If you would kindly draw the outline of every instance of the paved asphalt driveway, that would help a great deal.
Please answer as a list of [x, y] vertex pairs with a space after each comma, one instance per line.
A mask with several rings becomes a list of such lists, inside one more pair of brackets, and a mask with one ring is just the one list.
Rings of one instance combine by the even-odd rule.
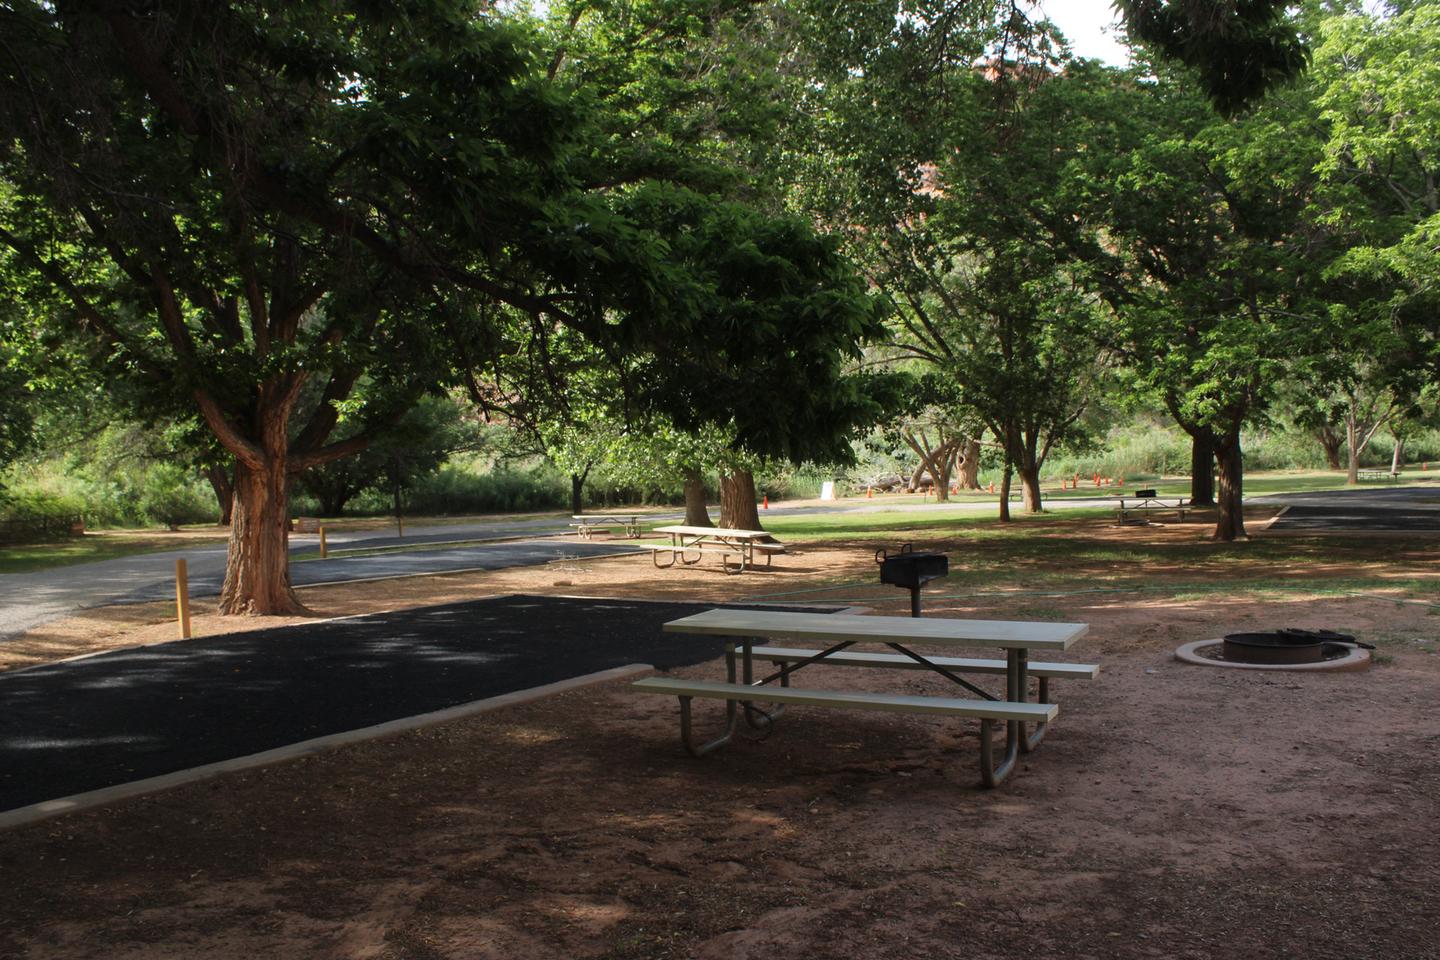
[[[334, 534], [328, 538], [332, 545], [352, 548], [431, 544], [436, 548], [399, 554], [308, 561], [291, 566], [292, 580], [299, 585], [435, 572], [499, 568], [627, 550], [623, 540], [591, 543], [543, 539], [570, 532], [566, 518], [486, 521], [416, 527], [402, 539], [375, 531]], [[218, 593], [225, 563], [225, 546], [217, 545], [55, 568], [28, 574], [0, 575], [0, 642], [42, 623], [82, 609], [114, 603], [167, 598], [173, 588], [174, 561], [186, 557], [194, 596]], [[1292, 507], [1275, 525], [1280, 530], [1399, 530], [1440, 531], [1440, 485], [1414, 487], [1379, 486], [1350, 490], [1246, 498], [1249, 503], [1287, 503]], [[812, 515], [883, 512], [902, 508], [891, 502], [879, 499], [816, 504], [775, 505], [769, 515]], [[904, 505], [903, 510], [994, 512], [995, 502]], [[1047, 509], [1070, 509], [1114, 506], [1112, 500], [1103, 496], [1048, 501]], [[313, 551], [317, 540], [312, 534], [293, 537], [292, 550]], [[476, 545], [473, 541], [517, 537], [528, 539]], [[466, 545], [445, 546], [457, 540], [470, 541]]]
[[[165, 599], [172, 596], [175, 559], [186, 558], [193, 597], [217, 595], [224, 574], [226, 546], [212, 545], [48, 569], [32, 573], [0, 575], [0, 642], [48, 621], [72, 614], [76, 610], [117, 603]], [[291, 579], [297, 586], [417, 574], [532, 565], [552, 560], [634, 550], [620, 542], [578, 542], [554, 539], [529, 539], [450, 547], [438, 546], [432, 550], [298, 562], [291, 565]], [[470, 539], [513, 536], [519, 533], [544, 536], [545, 528], [532, 524], [521, 529], [507, 524], [444, 529], [425, 528], [425, 533], [403, 539], [405, 544], [452, 541], [467, 531]], [[390, 545], [401, 542], [392, 537], [328, 538], [349, 547]], [[295, 537], [291, 551], [314, 551], [315, 537]], [[550, 533], [569, 529], [550, 520]]]
[[1299, 530], [1323, 532], [1407, 532], [1421, 534], [1440, 534], [1440, 485], [1426, 485], [1413, 487], [1383, 486], [1260, 497], [1250, 503], [1284, 503], [1289, 507], [1271, 526], [1272, 530]]

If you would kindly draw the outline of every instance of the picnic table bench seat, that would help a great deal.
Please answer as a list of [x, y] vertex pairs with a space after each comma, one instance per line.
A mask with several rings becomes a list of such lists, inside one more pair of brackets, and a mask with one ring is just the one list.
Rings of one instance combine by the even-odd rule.
[[1400, 475], [1398, 472], [1381, 470], [1360, 470], [1357, 474], [1357, 479], [1361, 481], [1374, 480], [1385, 480], [1398, 481]]
[[[1013, 730], [1031, 722], [1043, 731], [1058, 714], [1058, 706], [1052, 703], [1033, 703], [849, 691], [820, 690], [672, 678], [652, 677], [637, 681], [630, 686], [641, 693], [674, 695], [679, 699], [682, 741], [688, 753], [698, 758], [730, 742], [734, 734], [737, 703], [745, 703], [748, 711], [750, 700], [762, 699], [768, 703], [976, 718], [980, 720], [981, 767], [988, 785], [994, 785], [996, 774], [994, 724], [1001, 723]], [[694, 740], [690, 701], [696, 697], [725, 700], [727, 704], [727, 724], [725, 732], [715, 740], [701, 744]], [[1011, 748], [999, 763], [999, 778], [1003, 779], [1014, 762], [1013, 738]]]
[[[902, 655], [845, 650], [826, 657], [823, 662], [828, 665], [865, 667], [886, 667], [900, 669], [930, 669], [926, 666]], [[1099, 666], [1094, 664], [1029, 661], [1028, 674], [1043, 679], [1093, 679], [1099, 672]], [[1005, 660], [932, 656], [928, 658], [931, 663], [954, 671], [1004, 676], [1008, 667]], [[754, 646], [751, 655], [756, 659], [779, 663], [798, 662], [812, 658], [818, 651], [813, 649], [764, 646]]]
[[849, 708], [880, 711], [937, 714], [1004, 721], [1049, 722], [1058, 714], [1058, 705], [1045, 703], [1023, 703], [944, 697], [852, 691], [767, 687], [725, 682], [661, 677], [652, 677], [636, 681], [631, 685], [643, 692], [728, 700], [747, 700], [762, 699], [767, 702]]

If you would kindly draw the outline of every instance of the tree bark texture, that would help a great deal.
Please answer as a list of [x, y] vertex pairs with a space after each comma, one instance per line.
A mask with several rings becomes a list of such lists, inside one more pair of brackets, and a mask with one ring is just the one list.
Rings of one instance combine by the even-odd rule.
[[952, 439], [943, 439], [939, 446], [931, 448], [927, 437], [922, 433], [917, 435], [906, 430], [901, 436], [920, 459], [920, 464], [912, 475], [908, 490], [913, 493], [920, 487], [922, 473], [929, 475], [936, 492], [937, 501], [948, 501], [950, 476], [959, 441]]
[[1007, 454], [1003, 467], [1001, 484], [999, 494], [999, 507], [998, 518], [1000, 522], [1007, 523], [1012, 521], [1009, 504], [1013, 467]]
[[570, 478], [571, 482], [571, 496], [570, 500], [571, 504], [572, 515], [580, 515], [583, 511], [583, 487], [585, 480], [584, 475], [571, 474]]
[[721, 505], [720, 526], [724, 528], [752, 530], [762, 530], [758, 513], [753, 475], [747, 469], [721, 475]]
[[1191, 434], [1191, 506], [1213, 506], [1215, 502], [1214, 468], [1216, 463], [1213, 448], [1208, 436]]
[[1243, 514], [1243, 458], [1238, 430], [1215, 443], [1216, 459], [1219, 470], [1219, 483], [1218, 494], [1219, 516], [1213, 538], [1222, 541], [1231, 541], [1247, 538]]
[[216, 497], [220, 515], [219, 524], [228, 527], [232, 522], [234, 506], [234, 486], [230, 472], [227, 468], [217, 465], [212, 465], [206, 469], [206, 476]]
[[714, 525], [708, 513], [704, 479], [699, 470], [693, 469], [685, 471], [684, 482], [685, 512], [684, 524], [690, 526], [712, 527]]
[[1396, 436], [1394, 439], [1394, 445], [1392, 453], [1391, 473], [1399, 475], [1405, 465], [1404, 454], [1405, 441], [1403, 436]]
[[289, 528], [288, 499], [290, 480], [283, 459], [272, 460], [260, 469], [237, 463], [228, 561], [219, 604], [219, 613], [269, 615], [306, 612], [290, 585], [288, 574], [288, 540]]
[[1333, 470], [1339, 470], [1344, 468], [1340, 458], [1340, 449], [1345, 440], [1328, 424], [1314, 430], [1314, 435], [1322, 447], [1327, 468]]
[[1039, 434], [1037, 430], [1025, 430], [1017, 423], [1006, 428], [1007, 464], [1007, 504], [1008, 500], [1008, 470], [1012, 469], [1019, 475], [1022, 489], [1022, 506], [1026, 513], [1042, 513], [1043, 507], [1040, 485], [1040, 474], [1044, 459], [1039, 452]]
[[959, 465], [959, 484], [962, 489], [969, 490], [982, 490], [979, 480], [981, 445], [978, 438], [968, 438], [964, 441], [962, 458]]

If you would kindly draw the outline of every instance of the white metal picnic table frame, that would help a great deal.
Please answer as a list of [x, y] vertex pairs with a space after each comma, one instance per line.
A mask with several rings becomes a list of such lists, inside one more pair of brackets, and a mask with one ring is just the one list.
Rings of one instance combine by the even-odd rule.
[[626, 536], [637, 540], [642, 534], [641, 526], [642, 514], [602, 514], [572, 515], [573, 525], [577, 528], [577, 534], [583, 539], [592, 539], [594, 532], [604, 527], [614, 524], [622, 526]]
[[[765, 531], [730, 528], [669, 525], [654, 528], [653, 532], [669, 535], [671, 539], [669, 547], [653, 547], [652, 559], [656, 567], [665, 568], [673, 566], [677, 558], [685, 565], [693, 565], [701, 560], [705, 552], [721, 552], [722, 566], [727, 573], [741, 573], [754, 565], [756, 552], [763, 554], [769, 567], [773, 553], [784, 552], [784, 547], [773, 541], [773, 536]], [[738, 557], [738, 564], [732, 568], [728, 558], [733, 554]], [[668, 554], [669, 560], [665, 563], [660, 562], [660, 553]]]
[[[985, 700], [1001, 704], [1026, 704], [1029, 693], [1028, 663], [1031, 650], [1064, 651], [1088, 631], [1088, 624], [1017, 621], [998, 621], [715, 609], [664, 624], [664, 632], [733, 637], [739, 642], [739, 684], [758, 688], [773, 683], [787, 688], [791, 675], [857, 644], [880, 644]], [[1001, 698], [960, 677], [956, 672], [909, 648], [915, 643], [943, 646], [998, 646], [1006, 651], [1005, 696]], [[1046, 735], [1049, 721], [1037, 722], [1033, 731], [1027, 734], [1024, 721], [1007, 719], [1005, 754], [996, 760], [993, 718], [981, 716], [981, 771], [987, 787], [998, 784], [1010, 775], [1020, 754], [1035, 750]], [[689, 697], [681, 696], [682, 738], [690, 754], [700, 756], [729, 742], [736, 731], [737, 705], [743, 707], [747, 724], [754, 728], [768, 728], [781, 710], [762, 711], [752, 700], [726, 700], [726, 731], [717, 739], [701, 745], [693, 741]], [[806, 660], [790, 663], [761, 678], [755, 679], [753, 648], [757, 639], [829, 644]], [[738, 683], [735, 643], [727, 647], [728, 683]], [[1050, 703], [1047, 679], [1039, 680], [1038, 703]], [[915, 712], [925, 712], [924, 697], [915, 697]]]

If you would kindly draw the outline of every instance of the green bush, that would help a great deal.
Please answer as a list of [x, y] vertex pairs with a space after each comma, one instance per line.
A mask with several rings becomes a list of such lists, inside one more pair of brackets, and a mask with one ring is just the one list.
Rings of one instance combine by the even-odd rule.
[[218, 518], [218, 505], [213, 496], [205, 497], [196, 487], [195, 481], [181, 467], [171, 464], [161, 464], [148, 471], [144, 478], [144, 486], [139, 499], [139, 511], [148, 523], [161, 524], [172, 530], [177, 529], [183, 524], [192, 523], [215, 522]]
[[[569, 503], [569, 481], [552, 466], [542, 465], [524, 469], [496, 468], [481, 474], [471, 464], [451, 462], [404, 491], [405, 511], [410, 514], [443, 515], [536, 511], [562, 508]], [[359, 514], [384, 515], [393, 512], [393, 498], [387, 494], [369, 492], [356, 497], [350, 511]]]

